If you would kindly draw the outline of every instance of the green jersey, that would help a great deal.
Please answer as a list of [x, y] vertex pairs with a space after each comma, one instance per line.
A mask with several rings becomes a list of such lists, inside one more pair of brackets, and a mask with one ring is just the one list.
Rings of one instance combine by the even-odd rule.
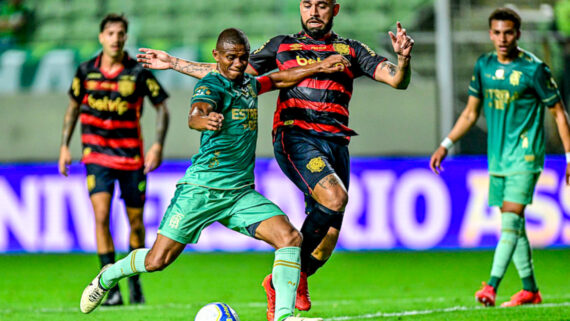
[[537, 172], [542, 171], [544, 160], [544, 132], [543, 123], [545, 110], [544, 106], [551, 107], [561, 100], [560, 93], [548, 67], [541, 61], [529, 52], [521, 51], [518, 57], [513, 61], [507, 64], [499, 63], [496, 52], [484, 54], [477, 60], [469, 89], [469, 95], [481, 99], [487, 122], [488, 132], [488, 154], [489, 172], [493, 175], [508, 175], [520, 173]]
[[224, 118], [221, 130], [217, 131], [204, 131], [201, 135], [199, 152], [192, 157], [192, 163], [179, 183], [193, 184], [216, 189], [237, 189], [254, 184], [254, 165], [257, 136], [258, 103], [257, 96], [271, 88], [271, 80], [266, 77], [256, 78], [246, 73], [242, 82], [234, 82], [227, 79], [218, 72], [214, 71], [209, 73], [196, 84], [191, 103], [204, 102], [213, 105], [213, 111], [222, 114]]

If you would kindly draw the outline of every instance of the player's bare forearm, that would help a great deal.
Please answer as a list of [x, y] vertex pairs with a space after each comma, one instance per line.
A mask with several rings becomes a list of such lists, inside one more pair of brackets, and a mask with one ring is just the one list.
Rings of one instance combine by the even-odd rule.
[[80, 113], [79, 104], [75, 100], [71, 99], [65, 114], [64, 117], [64, 122], [63, 126], [62, 135], [61, 146], [68, 146], [70, 142], [72, 135]]
[[350, 65], [349, 61], [341, 55], [334, 55], [328, 57], [323, 61], [305, 66], [300, 66], [269, 74], [268, 76], [272, 81], [275, 88], [284, 88], [292, 86], [296, 84], [305, 78], [313, 75], [317, 73], [327, 73], [342, 72], [346, 67]]
[[392, 87], [398, 89], [406, 89], [410, 83], [411, 77], [411, 70], [410, 57], [398, 56], [398, 66], [388, 61], [385, 61], [379, 64], [376, 70], [375, 75], [375, 80], [386, 83]]
[[207, 75], [210, 72], [216, 69], [216, 64], [210, 63], [202, 63], [189, 61], [175, 57], [171, 57], [171, 69], [172, 69], [184, 74], [200, 79]]
[[468, 132], [470, 128], [472, 128], [476, 122], [480, 114], [481, 103], [480, 99], [473, 96], [469, 96], [467, 104], [465, 108], [456, 122], [448, 136], [453, 142], [456, 142]]
[[570, 152], [570, 124], [566, 110], [562, 103], [558, 101], [555, 106], [549, 109], [555, 120], [560, 138], [564, 147], [566, 153]]
[[199, 131], [213, 130], [217, 130], [221, 129], [223, 119], [224, 119], [223, 115], [215, 112], [213, 112], [213, 106], [207, 103], [201, 102], [197, 102], [192, 105], [188, 118], [188, 124], [189, 128]]
[[164, 102], [156, 105], [157, 112], [156, 127], [156, 135], [155, 142], [161, 146], [163, 146], [168, 128], [169, 122], [169, 112], [167, 107]]

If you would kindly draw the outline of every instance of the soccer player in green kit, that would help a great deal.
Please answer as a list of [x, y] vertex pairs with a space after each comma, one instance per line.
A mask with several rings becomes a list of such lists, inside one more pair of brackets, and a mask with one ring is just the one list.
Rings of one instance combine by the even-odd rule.
[[566, 153], [566, 183], [569, 183], [570, 163], [570, 128], [567, 114], [563, 105], [560, 94], [547, 66], [532, 54], [518, 47], [517, 42], [520, 36], [521, 17], [514, 11], [506, 8], [499, 8], [489, 16], [490, 38], [494, 45], [495, 51], [483, 55], [477, 60], [470, 85], [467, 105], [451, 131], [431, 157], [430, 166], [435, 173], [441, 172], [441, 164], [455, 141], [459, 140], [475, 123], [483, 106], [485, 112], [488, 130], [488, 162], [490, 178], [489, 197], [489, 206], [500, 206], [502, 224], [501, 235], [495, 251], [490, 279], [475, 295], [476, 299], [486, 306], [494, 306], [498, 287], [512, 258], [522, 280], [523, 289], [500, 306], [509, 307], [524, 304], [539, 304], [542, 300], [535, 278], [531, 256], [531, 248], [526, 234], [524, 212], [526, 205], [531, 203], [535, 186], [543, 167], [545, 151], [543, 120], [546, 106], [556, 121], [558, 131]]
[[231, 28], [223, 31], [219, 37], [213, 54], [218, 67], [198, 82], [194, 90], [188, 122], [189, 127], [202, 132], [200, 150], [192, 159], [192, 164], [178, 183], [174, 197], [161, 222], [156, 240], [151, 249], [137, 249], [113, 265], [104, 267], [83, 293], [80, 306], [82, 312], [89, 313], [99, 305], [108, 290], [123, 278], [140, 273], [163, 270], [179, 256], [187, 244], [196, 243], [203, 229], [216, 221], [235, 231], [264, 241], [276, 248], [273, 272], [277, 298], [275, 321], [323, 320], [319, 318], [293, 317], [297, 286], [300, 274], [300, 256], [301, 234], [292, 226], [287, 217], [278, 207], [254, 190], [254, 165], [257, 134], [257, 96], [269, 90], [291, 86], [308, 76], [322, 72], [328, 73], [341, 72], [349, 62], [340, 55], [332, 56], [318, 63], [275, 73], [257, 78], [244, 73], [248, 63], [250, 47], [246, 35], [239, 30]]

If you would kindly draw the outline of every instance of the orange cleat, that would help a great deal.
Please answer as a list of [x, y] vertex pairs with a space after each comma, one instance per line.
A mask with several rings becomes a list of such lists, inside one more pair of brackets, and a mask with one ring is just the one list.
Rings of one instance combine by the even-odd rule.
[[300, 279], [297, 291], [295, 306], [298, 310], [305, 311], [309, 311], [311, 307], [311, 302], [308, 290], [307, 275], [305, 272], [301, 272], [300, 277]]
[[526, 304], [538, 304], [542, 302], [541, 296], [539, 291], [533, 292], [525, 290], [521, 290], [511, 297], [511, 300], [503, 303], [500, 307], [512, 307], [521, 305]]
[[482, 304], [487, 307], [491, 306], [495, 306], [496, 293], [494, 288], [484, 282], [482, 282], [482, 288], [478, 291], [475, 294], [475, 299]]
[[272, 278], [272, 274], [270, 274], [266, 276], [262, 282], [262, 285], [266, 293], [267, 297], [267, 320], [270, 321], [274, 321], [275, 313], [275, 306], [276, 296], [275, 291], [272, 287], [271, 282]]

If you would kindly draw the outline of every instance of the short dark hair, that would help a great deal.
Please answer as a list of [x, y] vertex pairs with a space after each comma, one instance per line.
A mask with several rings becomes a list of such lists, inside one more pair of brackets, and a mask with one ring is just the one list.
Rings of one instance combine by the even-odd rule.
[[123, 23], [123, 24], [125, 28], [125, 32], [128, 32], [128, 21], [124, 14], [121, 14], [111, 13], [109, 14], [103, 18], [100, 24], [100, 32], [104, 32], [103, 31], [108, 23], [112, 23], [119, 22]]
[[224, 43], [225, 44], [239, 45], [243, 45], [248, 53], [250, 50], [250, 46], [249, 41], [247, 37], [244, 32], [239, 29], [235, 28], [229, 28], [222, 31], [217, 39], [216, 48], [222, 48]]
[[506, 8], [502, 7], [504, 8], [499, 8], [493, 11], [489, 17], [488, 21], [489, 23], [489, 27], [491, 27], [491, 24], [492, 20], [512, 21], [516, 30], [520, 30], [522, 20], [519, 14], [514, 10], [509, 8]]

